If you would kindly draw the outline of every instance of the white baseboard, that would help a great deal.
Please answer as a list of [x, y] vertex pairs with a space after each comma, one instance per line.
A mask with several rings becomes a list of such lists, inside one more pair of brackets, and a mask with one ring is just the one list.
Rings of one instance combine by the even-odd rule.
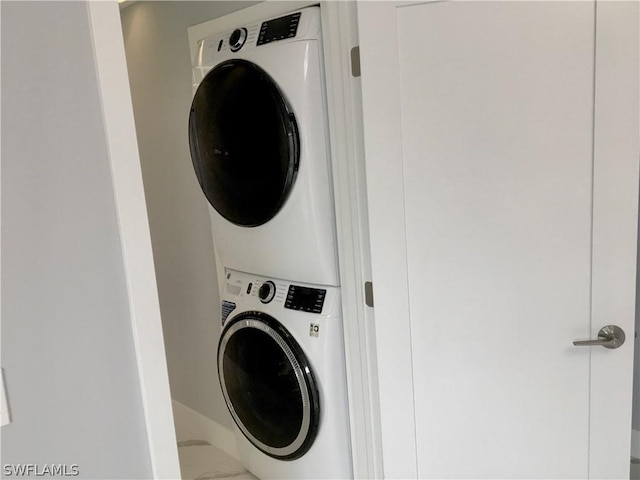
[[203, 440], [223, 451], [235, 459], [239, 460], [239, 455], [237, 447], [236, 438], [233, 431], [181, 403], [172, 399], [174, 419], [176, 430], [176, 436], [179, 442], [185, 440]]
[[638, 430], [632, 430], [631, 449], [631, 456], [640, 459], [640, 431]]

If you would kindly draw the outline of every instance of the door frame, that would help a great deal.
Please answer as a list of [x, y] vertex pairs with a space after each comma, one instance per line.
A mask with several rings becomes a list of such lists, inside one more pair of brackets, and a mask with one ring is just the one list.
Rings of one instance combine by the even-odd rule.
[[[594, 132], [593, 162], [592, 291], [599, 293], [591, 297], [591, 338], [597, 338], [600, 327], [613, 323], [622, 326], [627, 333], [630, 348], [620, 349], [615, 356], [606, 354], [606, 349], [591, 347], [591, 392], [589, 478], [611, 478], [619, 475], [610, 467], [625, 461], [628, 468], [631, 450], [632, 403], [604, 416], [596, 413], [605, 411], [610, 402], [606, 392], [622, 388], [631, 399], [633, 394], [634, 336], [635, 324], [639, 180], [640, 122], [638, 115], [640, 77], [639, 68], [640, 3], [636, 1], [624, 3], [596, 0]], [[616, 159], [616, 171], [601, 171], [600, 167], [612, 158]], [[631, 372], [616, 368], [621, 354], [631, 366]], [[623, 439], [609, 433], [617, 431], [625, 425], [629, 428], [628, 436]], [[597, 453], [607, 448], [616, 452], [616, 458], [603, 457]], [[621, 210], [625, 215], [610, 215]], [[623, 42], [632, 37], [636, 42]]]
[[142, 402], [153, 478], [166, 479], [181, 478], [172, 408], [167, 365], [149, 226], [126, 61], [119, 9], [117, 2], [86, 1], [87, 8], [106, 139], [109, 156], [127, 289]]
[[[402, 440], [383, 446], [384, 477], [392, 478], [418, 478], [413, 384], [413, 371], [409, 314], [407, 250], [406, 246], [404, 202], [403, 173], [401, 169], [389, 169], [384, 159], [402, 157], [400, 120], [400, 90], [397, 22], [382, 23], [382, 19], [394, 17], [398, 2], [363, 2], [358, 5], [358, 25], [361, 47], [361, 55], [364, 138], [364, 154], [366, 158], [368, 201], [367, 205], [370, 223], [371, 263], [375, 304], [379, 394], [380, 402], [382, 438], [394, 438]], [[392, 64], [372, 72], [367, 68], [378, 55], [394, 59]], [[386, 199], [381, 198], [374, 192], [387, 192]], [[376, 31], [375, 25], [384, 25], [384, 31]], [[385, 322], [381, 319], [394, 319]]]
[[[359, 71], [359, 36], [357, 22], [358, 1], [321, 1], [325, 71], [334, 197], [336, 208], [337, 235], [347, 376], [347, 380], [354, 478], [379, 479], [386, 477], [383, 465], [383, 448], [378, 378], [378, 359], [373, 298], [366, 295], [367, 283], [372, 283], [371, 254], [369, 240], [369, 221], [367, 205], [367, 178], [365, 170], [361, 79]], [[384, 448], [404, 442], [391, 440]]]

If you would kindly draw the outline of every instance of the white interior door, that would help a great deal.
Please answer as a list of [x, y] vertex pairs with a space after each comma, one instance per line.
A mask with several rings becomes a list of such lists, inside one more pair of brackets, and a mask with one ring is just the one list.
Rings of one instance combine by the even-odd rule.
[[[386, 477], [457, 478], [621, 478], [629, 476], [638, 184], [638, 2], [446, 2], [418, 3], [364, 2], [359, 5], [359, 18], [366, 159], [381, 400], [384, 466]], [[630, 338], [619, 348], [573, 346], [572, 341], [597, 337], [599, 329], [612, 323], [622, 328]]]

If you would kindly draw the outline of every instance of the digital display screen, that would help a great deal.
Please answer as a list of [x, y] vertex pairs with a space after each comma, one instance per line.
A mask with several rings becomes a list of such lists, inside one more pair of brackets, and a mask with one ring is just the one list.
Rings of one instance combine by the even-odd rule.
[[260, 45], [274, 41], [295, 37], [301, 13], [299, 12], [294, 14], [268, 21], [262, 23], [257, 44]]
[[304, 309], [311, 308], [315, 305], [317, 299], [317, 295], [315, 290], [308, 288], [301, 288], [299, 287], [296, 291], [296, 304], [297, 304]]
[[315, 313], [321, 313], [326, 294], [326, 290], [309, 288], [300, 286], [290, 285], [285, 304], [285, 308]]

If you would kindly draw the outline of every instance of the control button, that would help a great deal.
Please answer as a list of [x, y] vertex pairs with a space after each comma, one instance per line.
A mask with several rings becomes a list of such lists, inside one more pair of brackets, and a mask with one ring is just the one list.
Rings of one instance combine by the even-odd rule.
[[247, 287], [246, 294], [250, 294], [253, 284], [250, 281]]
[[229, 39], [230, 49], [233, 52], [240, 50], [244, 44], [247, 38], [247, 31], [244, 27], [233, 31]]
[[271, 281], [267, 281], [261, 285], [259, 290], [258, 295], [262, 303], [268, 303], [272, 301], [274, 297], [276, 292], [276, 288], [275, 284]]

